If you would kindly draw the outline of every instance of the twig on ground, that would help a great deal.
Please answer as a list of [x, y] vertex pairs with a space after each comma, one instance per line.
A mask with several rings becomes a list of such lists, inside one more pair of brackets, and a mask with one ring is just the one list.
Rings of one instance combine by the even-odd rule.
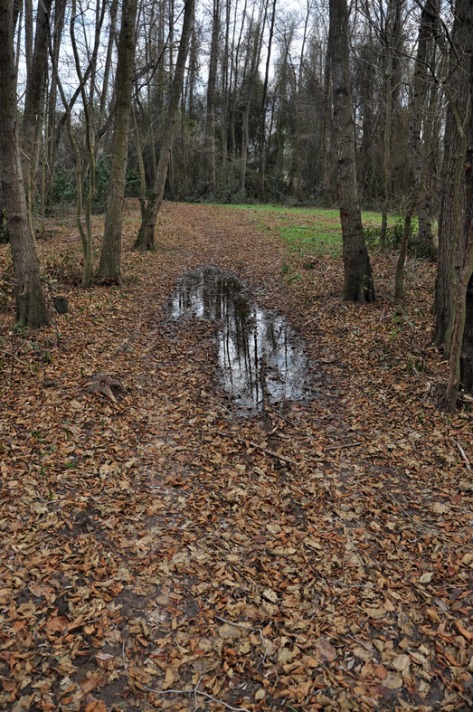
[[232, 435], [232, 434], [219, 431], [215, 431], [217, 435], [228, 438], [252, 448], [257, 449], [281, 461], [292, 465], [297, 466], [297, 462], [287, 457], [254, 442]]
[[464, 462], [466, 467], [470, 472], [472, 469], [470, 463], [466, 454], [463, 448], [458, 441], [454, 440], [453, 441], [459, 450], [462, 459]]
[[349, 448], [358, 447], [362, 445], [364, 443], [360, 442], [352, 442], [354, 443], [349, 443], [330, 446], [326, 447], [325, 450], [339, 450]]
[[[197, 684], [194, 688], [187, 690], [172, 689], [166, 690], [155, 690], [151, 688], [145, 687], [146, 690], [157, 695], [176, 694], [181, 695], [198, 696], [203, 697], [223, 706], [233, 712], [251, 712], [248, 708], [240, 707], [235, 707], [203, 691], [197, 690]], [[200, 683], [200, 679], [198, 683]]]
[[230, 620], [224, 618], [219, 616], [215, 616], [215, 619], [221, 622], [243, 629], [247, 631], [251, 631], [253, 627], [246, 625], [248, 624], [240, 624]]

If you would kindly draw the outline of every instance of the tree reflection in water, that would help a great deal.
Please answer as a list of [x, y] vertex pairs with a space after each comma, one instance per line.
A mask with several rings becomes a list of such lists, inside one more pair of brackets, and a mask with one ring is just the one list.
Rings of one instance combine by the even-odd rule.
[[178, 289], [170, 304], [170, 316], [176, 319], [184, 316], [215, 321], [221, 325], [218, 334], [218, 356], [223, 387], [234, 399], [241, 412], [259, 410], [267, 403], [276, 403], [288, 400], [298, 400], [308, 396], [307, 381], [308, 362], [301, 339], [282, 317], [253, 303], [247, 298], [243, 285], [238, 279], [215, 268], [205, 267], [188, 273], [179, 282]]

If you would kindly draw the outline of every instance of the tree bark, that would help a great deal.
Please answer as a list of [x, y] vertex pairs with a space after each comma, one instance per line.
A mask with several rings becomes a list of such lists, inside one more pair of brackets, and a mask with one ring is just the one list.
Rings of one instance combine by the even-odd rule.
[[412, 91], [412, 99], [410, 109], [410, 142], [414, 180], [414, 194], [418, 194], [416, 207], [419, 223], [417, 249], [419, 256], [432, 257], [435, 253], [432, 230], [432, 217], [430, 213], [430, 199], [427, 188], [429, 181], [429, 173], [432, 166], [431, 156], [433, 141], [433, 120], [431, 116], [435, 106], [436, 89], [431, 72], [435, 62], [435, 48], [434, 37], [438, 20], [439, 0], [426, 0], [421, 15]]
[[[449, 376], [445, 400], [447, 411], [452, 412], [456, 407], [460, 385], [471, 392], [473, 388], [473, 335], [472, 320], [473, 284], [472, 280], [473, 270], [473, 219], [470, 224], [468, 240], [463, 269], [457, 286], [455, 319], [453, 329], [449, 361]], [[469, 318], [467, 323], [467, 311]]]
[[[428, 75], [428, 68], [434, 43], [434, 26], [438, 4], [438, 0], [429, 0], [421, 13], [421, 17], [410, 107], [409, 133], [413, 179], [413, 184], [404, 215], [404, 226], [395, 275], [395, 300], [400, 301], [404, 299], [404, 270], [413, 215], [420, 205], [425, 209], [426, 199], [426, 187], [431, 145], [431, 122], [427, 115], [430, 103], [428, 92], [431, 79]], [[424, 245], [422, 254], [427, 255], [426, 236], [423, 235]], [[433, 255], [431, 243], [429, 254]]]
[[115, 124], [112, 145], [112, 165], [110, 179], [109, 197], [105, 222], [105, 226], [98, 273], [98, 278], [102, 283], [115, 284], [121, 284], [121, 243], [123, 208], [125, 193], [128, 140], [131, 112], [131, 94], [133, 82], [133, 70], [134, 66], [137, 5], [137, 0], [125, 0], [122, 9], [122, 22], [119, 39], [115, 91]]
[[216, 167], [216, 92], [217, 70], [221, 19], [220, 0], [213, 0], [212, 28], [207, 89], [207, 107], [206, 130], [207, 154], [207, 194], [214, 197], [217, 188]]
[[37, 188], [41, 132], [43, 127], [46, 84], [48, 77], [48, 39], [51, 22], [51, 14], [52, 0], [46, 0], [38, 3], [34, 47], [31, 64], [28, 68], [22, 131], [22, 150], [24, 158], [23, 167], [30, 230], [33, 231], [33, 217]]
[[[462, 74], [462, 86], [466, 92], [464, 97], [451, 97], [462, 101], [463, 114], [459, 113], [458, 105], [452, 104], [452, 111], [455, 116], [458, 135], [456, 161], [448, 165], [456, 172], [452, 187], [458, 190], [458, 195], [453, 195], [453, 204], [459, 208], [459, 214], [453, 216], [454, 222], [453, 238], [455, 241], [450, 250], [451, 259], [450, 272], [457, 276], [454, 287], [450, 286], [455, 298], [451, 319], [451, 337], [448, 342], [449, 354], [449, 376], [445, 402], [447, 410], [452, 411], [456, 405], [460, 386], [469, 393], [473, 392], [473, 6], [470, 0], [457, 0], [455, 11], [455, 23], [452, 47], [459, 70]], [[457, 274], [456, 266], [459, 262], [461, 267]], [[442, 235], [444, 242], [447, 235]]]
[[163, 136], [154, 184], [151, 193], [134, 247], [143, 250], [154, 250], [156, 220], [163, 199], [171, 151], [175, 130], [178, 120], [178, 111], [180, 98], [182, 90], [185, 66], [194, 17], [195, 0], [186, 0], [185, 5], [183, 25], [169, 102], [165, 132]]
[[392, 145], [393, 123], [395, 104], [395, 96], [398, 92], [396, 86], [396, 73], [395, 69], [397, 52], [399, 43], [401, 0], [388, 0], [387, 11], [383, 35], [384, 43], [384, 79], [383, 77], [385, 106], [384, 113], [383, 149], [383, 163], [382, 167], [383, 181], [383, 200], [380, 245], [384, 250], [386, 246], [387, 230], [387, 219], [390, 206], [392, 189]]
[[469, 72], [469, 65], [473, 33], [473, 7], [470, 0], [457, 0], [454, 23], [451, 35], [449, 78], [446, 90], [448, 101], [444, 143], [444, 159], [440, 189], [441, 201], [439, 221], [439, 238], [435, 300], [435, 325], [434, 342], [449, 354], [455, 314], [455, 300], [456, 286], [460, 277], [463, 255], [465, 195], [464, 191], [465, 171], [465, 159], [467, 147], [466, 132], [466, 121], [470, 103]]
[[342, 229], [344, 270], [345, 276], [343, 298], [348, 301], [361, 302], [371, 302], [375, 300], [375, 294], [371, 266], [364, 239], [359, 202], [355, 160], [355, 144], [354, 119], [351, 94], [349, 60], [348, 12], [346, 0], [330, 0], [330, 56], [333, 86], [334, 134], [337, 151], [338, 183], [340, 213]]
[[13, 5], [11, 0], [0, 0], [0, 96], [0, 159], [2, 187], [8, 218], [8, 224], [15, 280], [16, 315], [19, 324], [37, 328], [50, 324], [40, 279], [39, 264], [34, 239], [28, 224], [27, 209], [20, 157], [18, 127], [15, 65], [13, 45]]

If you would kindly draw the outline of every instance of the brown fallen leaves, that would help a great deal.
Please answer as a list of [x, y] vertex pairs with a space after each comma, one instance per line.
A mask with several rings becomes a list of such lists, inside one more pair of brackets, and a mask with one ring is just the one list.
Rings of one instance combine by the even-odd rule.
[[[468, 409], [447, 420], [436, 407], [435, 394], [446, 368], [429, 344], [432, 267], [422, 263], [408, 265], [408, 303], [402, 313], [389, 300], [394, 260], [375, 257], [379, 303], [364, 307], [340, 303], [341, 267], [336, 259], [318, 257], [314, 270], [304, 270], [302, 257], [286, 255], [274, 231], [261, 229], [262, 216], [205, 206], [165, 205], [161, 218], [160, 247], [154, 256], [125, 251], [125, 284], [120, 290], [97, 287], [85, 292], [61, 283], [71, 307], [50, 331], [24, 335], [8, 333], [10, 313], [3, 313], [1, 393], [0, 707], [15, 712], [42, 710], [101, 712], [140, 710], [468, 710], [473, 704], [472, 416]], [[314, 401], [275, 407], [249, 420], [235, 419], [229, 399], [219, 391], [212, 324], [170, 321], [165, 307], [178, 276], [199, 264], [213, 264], [238, 273], [268, 307], [283, 310], [304, 335], [313, 363]], [[79, 246], [72, 229], [66, 227], [40, 246], [53, 294], [61, 271], [53, 258]], [[126, 221], [129, 246], [137, 229], [138, 211], [132, 208]], [[286, 282], [281, 267], [285, 260], [301, 279]]]

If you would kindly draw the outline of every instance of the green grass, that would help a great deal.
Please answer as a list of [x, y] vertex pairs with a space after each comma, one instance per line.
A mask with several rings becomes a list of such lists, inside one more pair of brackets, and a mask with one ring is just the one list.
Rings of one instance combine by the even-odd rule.
[[[316, 255], [325, 255], [338, 257], [342, 255], [342, 242], [339, 209], [304, 208], [288, 207], [264, 204], [264, 205], [237, 204], [225, 206], [231, 209], [244, 210], [255, 215], [262, 227], [268, 228], [271, 220], [271, 227], [276, 227], [291, 252], [297, 253], [309, 256]], [[363, 226], [371, 231], [381, 226], [381, 214], [376, 212], [362, 211], [362, 218]], [[393, 227], [398, 218], [391, 215], [388, 219], [388, 226]]]
[[280, 236], [287, 242], [289, 250], [309, 255], [324, 255], [338, 256], [342, 254], [342, 250], [341, 231], [339, 226], [334, 226], [333, 228], [313, 226], [296, 225], [296, 226], [279, 227]]

